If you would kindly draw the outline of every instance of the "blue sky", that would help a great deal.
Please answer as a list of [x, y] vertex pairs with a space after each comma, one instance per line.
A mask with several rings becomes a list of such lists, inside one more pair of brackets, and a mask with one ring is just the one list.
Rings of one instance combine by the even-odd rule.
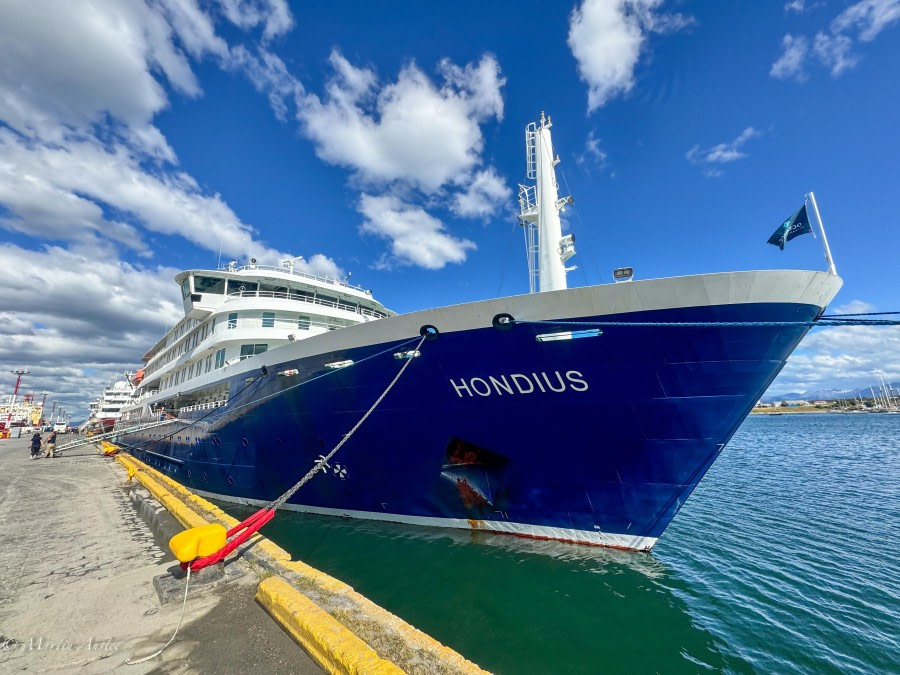
[[[563, 226], [576, 235], [578, 253], [569, 285], [609, 283], [614, 266], [633, 265], [639, 278], [746, 269], [825, 269], [820, 240], [802, 236], [780, 251], [765, 240], [815, 190], [843, 287], [832, 310], [900, 310], [894, 278], [900, 242], [895, 202], [900, 192], [900, 76], [900, 0], [789, 1], [587, 0], [576, 2], [286, 2], [279, 0], [6, 1], [0, 7], [0, 303], [4, 318], [0, 346], [0, 391], [12, 390], [14, 368], [28, 367], [25, 391], [47, 391], [77, 417], [115, 373], [138, 368], [141, 354], [181, 315], [175, 272], [250, 255], [276, 264], [287, 255], [303, 256], [306, 270], [352, 278], [397, 312], [527, 292], [524, 246], [516, 221], [515, 186], [524, 180], [523, 128], [544, 110], [552, 116], [561, 190], [576, 198]], [[855, 387], [876, 381], [876, 370], [900, 380], [899, 329], [846, 328], [815, 331], [806, 339], [770, 391]]]

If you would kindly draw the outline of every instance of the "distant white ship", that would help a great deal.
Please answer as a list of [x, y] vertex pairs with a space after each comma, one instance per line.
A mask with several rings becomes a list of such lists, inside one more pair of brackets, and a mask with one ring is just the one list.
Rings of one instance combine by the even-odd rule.
[[90, 410], [88, 419], [80, 426], [79, 431], [94, 434], [106, 433], [112, 431], [125, 406], [130, 402], [134, 389], [130, 379], [122, 379], [117, 381], [111, 386], [104, 389], [100, 398], [89, 405]]

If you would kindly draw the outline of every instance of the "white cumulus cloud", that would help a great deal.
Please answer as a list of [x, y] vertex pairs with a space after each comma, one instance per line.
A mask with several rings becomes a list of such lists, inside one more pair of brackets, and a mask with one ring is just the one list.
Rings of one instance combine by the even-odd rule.
[[377, 235], [391, 242], [389, 263], [417, 265], [427, 269], [439, 269], [449, 263], [461, 263], [475, 243], [453, 236], [445, 223], [427, 211], [434, 208], [446, 208], [459, 217], [487, 219], [511, 199], [511, 192], [493, 166], [483, 166], [482, 154], [484, 139], [480, 125], [503, 116], [502, 88], [505, 82], [495, 57], [486, 54], [479, 61], [460, 66], [445, 59], [437, 65], [437, 81], [412, 62], [404, 67], [393, 81], [383, 83], [373, 69], [355, 66], [336, 49], [330, 56], [333, 74], [321, 96], [310, 92], [300, 97], [298, 117], [306, 136], [312, 140], [319, 158], [349, 170], [352, 183], [363, 188], [358, 207], [365, 220], [360, 231]]
[[[805, 64], [811, 59], [828, 69], [833, 77], [837, 77], [858, 65], [861, 59], [855, 50], [862, 43], [871, 42], [890, 26], [900, 20], [900, 0], [860, 0], [849, 6], [831, 21], [828, 31], [822, 30], [817, 32], [812, 42], [812, 49], [809, 48], [810, 41], [804, 36], [786, 35], [783, 39], [783, 53], [770, 69], [770, 75], [778, 79], [792, 78], [801, 81], [806, 79]], [[786, 4], [785, 9], [801, 13], [804, 8], [803, 3], [797, 1]]]
[[413, 264], [429, 269], [439, 269], [450, 263], [459, 263], [465, 260], [467, 251], [477, 247], [473, 242], [450, 235], [442, 222], [419, 207], [405, 203], [394, 195], [373, 196], [363, 193], [358, 209], [365, 219], [360, 230], [390, 240], [393, 259], [400, 264]]
[[[698, 145], [693, 146], [686, 154], [688, 161], [697, 164], [723, 164], [732, 162], [747, 156], [743, 148], [750, 139], [760, 136], [762, 133], [752, 127], [747, 127], [740, 135], [731, 142], [718, 144], [708, 148], [702, 148]], [[719, 176], [722, 172], [714, 172], [709, 175]]]
[[[886, 380], [891, 382], [900, 380], [900, 326], [839, 326], [815, 329], [806, 336], [768, 390], [774, 394], [822, 389], [848, 390], [865, 386], [878, 381], [878, 373], [883, 373]], [[828, 314], [848, 314], [873, 312], [878, 309], [869, 303], [859, 300], [853, 300], [845, 304], [830, 309]]]
[[[232, 47], [216, 30], [224, 15], [240, 29], [260, 28], [265, 42], [289, 29], [293, 21], [284, 0], [124, 0], [110, 3], [105, 0], [8, 0], [0, 4], [0, 228], [32, 238], [31, 247], [0, 244], [0, 291], [5, 299], [0, 352], [0, 372], [26, 364], [32, 369], [27, 387], [44, 389], [75, 404], [87, 391], [97, 392], [114, 374], [136, 366], [143, 346], [151, 344], [182, 314], [173, 269], [132, 264], [121, 258], [137, 252], [147, 264], [154, 250], [150, 241], [159, 234], [182, 239], [212, 252], [242, 257], [249, 251], [262, 263], [279, 264], [286, 254], [262, 242], [249, 224], [242, 222], [221, 196], [202, 188], [192, 176], [178, 166], [178, 156], [154, 121], [174, 97], [198, 97], [203, 93], [193, 67], [203, 60], [244, 75], [278, 107], [303, 90], [265, 45]], [[342, 272], [334, 261], [318, 252], [297, 264], [300, 270], [336, 277]]]
[[573, 12], [570, 19], [568, 43], [577, 62], [579, 75], [588, 84], [588, 111], [592, 112], [617, 96], [627, 94], [634, 86], [634, 72], [645, 45], [647, 33], [674, 32], [694, 23], [693, 19], [679, 14], [661, 14], [657, 12], [664, 0], [585, 0]]
[[454, 194], [451, 208], [458, 216], [474, 218], [487, 218], [495, 212], [499, 204], [512, 202], [512, 191], [492, 166], [485, 170], [477, 172], [472, 178], [471, 182], [461, 191]]
[[459, 181], [479, 163], [484, 142], [479, 123], [493, 117], [500, 120], [503, 111], [500, 89], [504, 82], [495, 58], [484, 56], [479, 63], [460, 68], [445, 61], [440, 66], [444, 83], [436, 84], [414, 63], [401, 70], [396, 81], [379, 88], [377, 76], [372, 70], [353, 66], [336, 50], [330, 60], [335, 72], [323, 98], [311, 93], [301, 103], [299, 118], [307, 135], [315, 144], [318, 156], [327, 162], [348, 168], [365, 184], [405, 183], [426, 193], [434, 193], [447, 183]]
[[793, 78], [799, 81], [804, 81], [807, 77], [804, 69], [804, 65], [809, 49], [808, 39], [804, 36], [793, 36], [789, 34], [784, 36], [782, 44], [784, 50], [781, 57], [773, 64], [770, 70], [770, 75], [777, 79], [784, 79]]

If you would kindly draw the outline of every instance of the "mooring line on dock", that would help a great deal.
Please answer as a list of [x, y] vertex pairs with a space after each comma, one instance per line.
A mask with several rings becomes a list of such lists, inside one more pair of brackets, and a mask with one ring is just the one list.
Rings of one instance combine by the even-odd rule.
[[189, 567], [187, 570], [185, 590], [183, 599], [182, 612], [179, 621], [173, 634], [167, 643], [157, 651], [150, 655], [134, 660], [128, 658], [124, 661], [128, 665], [135, 665], [143, 663], [157, 657], [171, 645], [175, 638], [182, 624], [186, 611], [186, 602], [188, 595], [188, 591], [189, 587], [191, 571]]
[[[325, 377], [338, 373], [343, 368], [339, 368], [316, 375], [308, 379], [276, 392], [238, 405], [215, 408], [195, 420], [189, 422], [175, 418], [161, 422], [160, 426], [166, 423], [182, 422], [185, 426], [181, 428], [153, 439], [142, 441], [132, 444], [128, 444], [127, 448], [139, 448], [145, 444], [158, 441], [162, 439], [169, 438], [204, 421], [209, 417], [224, 410], [232, 412], [268, 399], [276, 397]], [[390, 352], [399, 350], [421, 338], [417, 336], [368, 356], [353, 363], [354, 366], [361, 364]], [[267, 368], [265, 374], [255, 377], [233, 396], [232, 400], [236, 399], [253, 384], [261, 382], [268, 373]], [[114, 436], [128, 436], [142, 429], [127, 429], [120, 433], [112, 432]]]
[[[326, 472], [328, 463], [373, 413], [404, 374], [414, 358], [420, 355], [420, 349], [426, 340], [437, 333], [426, 332], [423, 326], [422, 335], [367, 358], [371, 358], [410, 344], [418, 339], [415, 349], [406, 353], [403, 364], [388, 385], [364, 414], [327, 455], [320, 455], [310, 470], [296, 483], [279, 497], [234, 527], [226, 531], [222, 524], [215, 523], [193, 528], [180, 533], [170, 540], [170, 548], [179, 560], [181, 567], [187, 571], [181, 618], [170, 640], [161, 648], [152, 654], [136, 660], [126, 659], [125, 664], [136, 665], [148, 661], [162, 654], [173, 642], [184, 619], [191, 573], [220, 562], [259, 531], [262, 527], [272, 519], [279, 508], [320, 471]], [[196, 557], [201, 545], [209, 546], [209, 541], [215, 541], [219, 549], [204, 557]], [[193, 559], [183, 560], [179, 553], [186, 550], [193, 552]], [[299, 384], [307, 384], [311, 379]]]
[[[387, 386], [356, 424], [348, 431], [327, 455], [320, 455], [310, 470], [296, 483], [280, 496], [228, 531], [210, 534], [221, 537], [223, 533], [225, 540], [217, 551], [204, 557], [195, 557], [188, 561], [181, 560], [181, 566], [186, 569], [189, 565], [195, 572], [212, 564], [216, 564], [245, 542], [274, 517], [276, 511], [315, 475], [320, 471], [326, 472], [326, 467], [331, 467], [328, 463], [373, 413], [406, 371], [415, 356], [411, 356], [405, 359], [402, 366]], [[417, 346], [410, 354], [419, 355], [419, 350], [429, 335], [425, 334], [420, 337]], [[196, 550], [195, 546], [187, 550]], [[404, 344], [410, 344], [411, 340]]]

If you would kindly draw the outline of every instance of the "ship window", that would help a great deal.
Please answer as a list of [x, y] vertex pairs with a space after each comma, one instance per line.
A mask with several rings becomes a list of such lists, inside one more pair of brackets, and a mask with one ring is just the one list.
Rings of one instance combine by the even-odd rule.
[[254, 355], [263, 353], [267, 351], [268, 345], [266, 344], [247, 344], [241, 346], [240, 359], [242, 360], [250, 357]]
[[268, 284], [260, 284], [259, 288], [261, 297], [280, 297], [282, 298], [287, 296], [288, 289], [284, 286], [279, 286]]
[[220, 348], [222, 349], [217, 350], [215, 354], [215, 367], [216, 369], [220, 368], [224, 366], [225, 356], [225, 348]]
[[183, 298], [187, 298], [191, 294], [190, 285], [190, 279], [191, 278], [187, 277], [182, 281], [181, 285], [183, 296]]
[[229, 329], [233, 329], [237, 327], [238, 317], [238, 313], [230, 313], [228, 316], [228, 322], [227, 326]]
[[250, 282], [243, 280], [237, 280], [233, 279], [229, 281], [228, 288], [229, 293], [234, 294], [248, 295], [255, 296], [259, 286], [258, 282]]
[[263, 312], [262, 317], [262, 328], [270, 327], [268, 328], [274, 327], [275, 323], [275, 312]]
[[337, 298], [325, 295], [317, 295], [316, 300], [318, 304], [322, 304], [327, 306], [331, 306], [333, 307], [337, 305]]
[[224, 294], [225, 290], [225, 279], [219, 278], [200, 276], [196, 276], [194, 279], [194, 292], [199, 293]]
[[302, 315], [298, 317], [297, 328], [303, 330], [310, 330], [310, 317]]

